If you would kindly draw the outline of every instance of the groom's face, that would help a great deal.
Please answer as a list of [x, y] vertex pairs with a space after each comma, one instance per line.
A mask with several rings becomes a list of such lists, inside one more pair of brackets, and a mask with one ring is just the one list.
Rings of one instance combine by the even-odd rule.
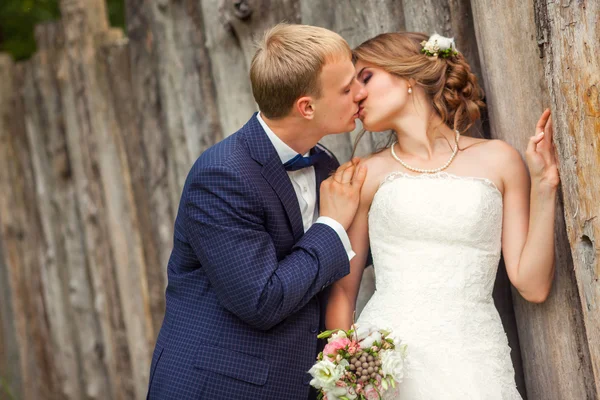
[[352, 131], [355, 127], [355, 121], [358, 117], [358, 104], [366, 95], [363, 87], [356, 78], [356, 74], [354, 66], [350, 59], [345, 60], [341, 59], [336, 61], [330, 61], [324, 65], [320, 75], [320, 80], [322, 87], [322, 96], [314, 101], [315, 105], [315, 121], [321, 130], [326, 134], [342, 133]]

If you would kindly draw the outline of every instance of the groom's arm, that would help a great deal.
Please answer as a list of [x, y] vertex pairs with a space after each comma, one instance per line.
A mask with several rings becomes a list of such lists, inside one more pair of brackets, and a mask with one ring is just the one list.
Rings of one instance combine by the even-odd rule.
[[276, 250], [271, 236], [265, 229], [264, 223], [265, 213], [256, 190], [238, 173], [224, 166], [210, 166], [202, 169], [195, 173], [185, 194], [184, 212], [188, 239], [192, 247], [216, 292], [218, 298], [222, 305], [247, 323], [258, 329], [268, 330], [307, 304], [313, 296], [326, 287], [349, 273], [349, 262], [347, 253], [337, 233], [330, 227], [324, 224], [314, 224], [293, 247], [290, 254], [281, 261], [277, 260]]

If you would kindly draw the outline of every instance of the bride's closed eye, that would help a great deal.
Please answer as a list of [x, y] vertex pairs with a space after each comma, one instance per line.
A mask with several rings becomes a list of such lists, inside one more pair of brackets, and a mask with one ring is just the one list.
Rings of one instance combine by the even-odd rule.
[[366, 73], [362, 75], [361, 79], [360, 79], [364, 86], [367, 82], [371, 79], [372, 75], [371, 73]]

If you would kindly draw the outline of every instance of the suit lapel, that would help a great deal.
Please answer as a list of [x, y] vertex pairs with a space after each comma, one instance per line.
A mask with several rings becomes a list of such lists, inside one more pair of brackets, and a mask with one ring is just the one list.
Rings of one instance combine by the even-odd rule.
[[318, 163], [315, 167], [316, 185], [316, 207], [318, 208], [320, 204], [320, 187], [323, 180], [327, 179], [330, 175], [337, 167], [337, 161], [331, 152], [318, 143], [314, 150], [315, 151], [323, 151], [329, 154], [331, 158], [329, 162]]
[[286, 212], [290, 224], [292, 228], [294, 239], [297, 243], [304, 233], [304, 229], [298, 201], [296, 194], [289, 177], [275, 149], [257, 119], [255, 114], [245, 126], [248, 131], [248, 144], [252, 158], [262, 165], [261, 174], [273, 189], [281, 202]]
[[300, 208], [296, 194], [289, 177], [282, 165], [278, 155], [276, 153], [275, 156], [263, 166], [262, 174], [265, 179], [271, 186], [279, 198], [285, 209], [293, 231], [294, 238], [296, 242], [303, 236], [304, 230]]

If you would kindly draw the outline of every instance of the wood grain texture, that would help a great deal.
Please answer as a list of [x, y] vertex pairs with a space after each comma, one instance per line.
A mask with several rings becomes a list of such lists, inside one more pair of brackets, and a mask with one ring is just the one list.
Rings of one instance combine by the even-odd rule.
[[584, 374], [590, 385], [594, 381], [594, 390], [588, 388], [588, 399], [600, 394], [600, 285], [598, 281], [600, 274], [600, 202], [600, 127], [600, 62], [598, 58], [598, 38], [600, 34], [600, 3], [591, 1], [539, 1], [534, 2], [537, 27], [536, 38], [543, 61], [545, 81], [550, 95], [550, 104], [554, 112], [555, 134], [563, 192], [566, 229], [570, 245], [579, 295], [593, 375], [586, 369]]

